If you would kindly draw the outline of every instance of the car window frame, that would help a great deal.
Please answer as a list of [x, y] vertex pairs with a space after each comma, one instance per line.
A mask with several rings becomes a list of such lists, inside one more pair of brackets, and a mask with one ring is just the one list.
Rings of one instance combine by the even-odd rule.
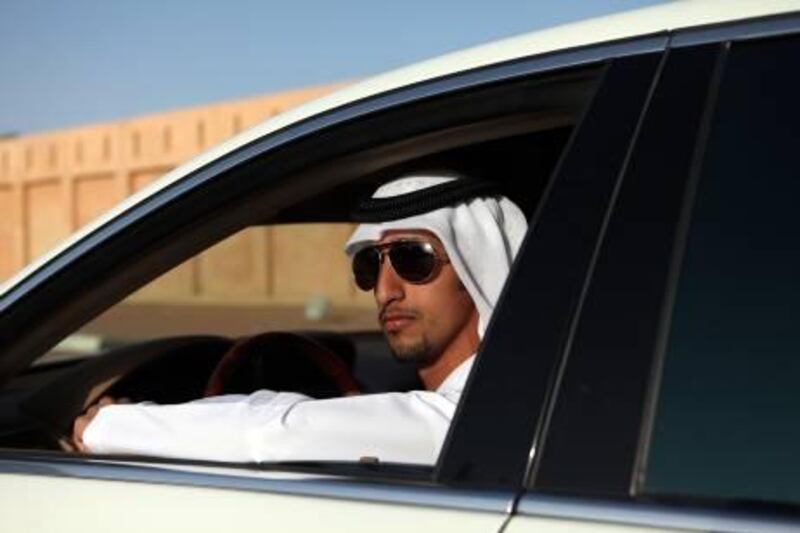
[[[535, 215], [493, 316], [459, 409], [471, 412], [471, 417], [456, 416], [437, 468], [437, 479], [447, 483], [468, 486], [524, 486], [528, 468], [543, 433], [545, 408], [557, 385], [556, 374], [563, 358], [572, 318], [580, 309], [580, 296], [590, 271], [590, 262], [629, 151], [657, 75], [662, 52], [649, 52], [613, 59], [606, 64], [604, 76], [564, 152], [539, 210]], [[536, 319], [532, 324], [522, 319], [520, 309]], [[503, 406], [502, 414], [497, 411], [497, 405]]]
[[[662, 294], [687, 178], [696, 160], [698, 135], [691, 129], [708, 116], [709, 83], [713, 83], [711, 72], [718, 61], [718, 50], [702, 44], [699, 57], [665, 53], [662, 71], [632, 150], [628, 167], [620, 174], [620, 189], [608, 214], [607, 227], [599, 243], [579, 314], [574, 319], [569, 346], [559, 373], [559, 389], [550, 405], [547, 433], [530, 475], [529, 486], [547, 492], [573, 492], [584, 495], [623, 497], [629, 493], [639, 439], [646, 381], [652, 367], [639, 355], [651, 345], [660, 319], [661, 306], [658, 297]], [[689, 100], [692, 106], [677, 119], [672, 116], [675, 104]], [[673, 147], [667, 154], [658, 148], [668, 143]], [[594, 438], [606, 428], [612, 428], [599, 439]], [[687, 66], [691, 66], [693, 78], [686, 75]]]
[[[648, 297], [650, 310], [645, 319], [658, 325], [650, 334], [652, 363], [627, 374], [627, 378], [645, 383], [645, 390], [627, 398], [641, 407], [641, 414], [629, 418], [625, 423], [630, 431], [637, 435], [636, 446], [626, 452], [631, 474], [623, 487], [617, 483], [589, 488], [563, 478], [544, 481], [533, 475], [524, 495], [518, 500], [515, 510], [520, 516], [581, 517], [605, 523], [658, 527], [680, 527], [732, 531], [783, 531], [800, 527], [795, 506], [762, 502], [756, 506], [742, 501], [682, 498], [674, 495], [670, 498], [657, 498], [640, 493], [648, 438], [651, 432], [666, 338], [665, 322], [670, 315], [681, 254], [687, 231], [689, 206], [692, 202], [693, 184], [696, 180], [706, 141], [706, 135], [719, 85], [726, 48], [731, 43], [800, 34], [800, 16], [796, 13], [671, 32], [668, 53], [706, 46], [716, 47], [720, 50], [711, 75], [706, 102], [701, 112], [701, 126], [697, 131], [670, 132], [663, 139], [677, 139], [687, 136], [693, 140], [691, 162], [677, 178], [679, 187], [684, 189], [674, 215], [676, 225], [666, 254], [659, 256], [666, 262], [668, 274], [654, 282], [663, 290], [655, 290]], [[591, 373], [588, 367], [579, 372], [583, 387], [590, 388], [611, 377], [611, 372]], [[638, 250], [618, 250], [608, 260], [622, 265], [638, 259]], [[600, 298], [600, 307], [607, 313], [614, 309], [615, 295], [607, 294]], [[595, 311], [593, 317], [586, 311], [575, 319], [591, 321], [588, 325], [597, 327], [601, 313]], [[580, 393], [577, 387], [558, 391], [574, 401]], [[542, 459], [556, 462], [565, 468], [572, 455], [566, 454], [557, 459]], [[648, 197], [640, 191], [634, 203], [647, 208]], [[620, 238], [621, 224], [615, 229], [611, 229], [605, 239]], [[576, 440], [586, 437], [579, 431], [570, 431], [569, 437]], [[638, 147], [633, 154], [646, 160], [651, 158]], [[614, 443], [621, 444], [613, 434], [608, 436]], [[569, 412], [560, 415], [564, 424]], [[635, 220], [623, 213], [628, 222]], [[603, 458], [595, 458], [598, 467]]]
[[[91, 252], [113, 254], [116, 245], [115, 238], [127, 227], [147, 219], [151, 222], [170, 208], [180, 209], [181, 205], [192, 192], [202, 194], [206, 205], [216, 205], [212, 187], [215, 176], [252, 162], [265, 153], [317, 131], [339, 123], [345, 123], [357, 116], [376, 113], [384, 106], [395, 106], [417, 102], [429, 97], [467, 88], [507, 82], [530, 76], [548, 75], [579, 67], [597, 67], [609, 59], [661, 52], [666, 42], [665, 35], [658, 34], [545, 55], [484, 68], [409, 88], [402, 94], [391, 94], [337, 111], [319, 118], [317, 124], [312, 120], [252, 143], [193, 173], [138, 204], [115, 220], [97, 230], [53, 260], [3, 296], [0, 312], [0, 324], [24, 325], [31, 322], [30, 314], [19, 311], [26, 305], [35, 309], [33, 302], [46, 300], [53, 295], [53, 283], [57, 283], [59, 275], [81, 263]], [[2, 451], [0, 463], [13, 470], [21, 464], [36, 465], [40, 474], [43, 469], [54, 475], [61, 475], [55, 466], [70, 463], [86, 472], [111, 466], [100, 461], [79, 457], [51, 458], [41, 454]], [[493, 489], [481, 489], [480, 494], [503, 493], [504, 510], [519, 487], [517, 482], [496, 484]], [[205, 230], [213, 237], [230, 234], [239, 224], [236, 220], [219, 217], [213, 221], [220, 227]], [[454, 486], [469, 492], [469, 482], [448, 483], [446, 476], [433, 480], [433, 487]], [[16, 351], [44, 346], [24, 339], [10, 339]], [[125, 471], [115, 471], [115, 479], [126, 479]], [[11, 367], [7, 366], [1, 370], [8, 375]], [[237, 199], [241, 200], [243, 193], [237, 190]], [[135, 472], [137, 467], [133, 466], [126, 472]], [[27, 334], [30, 338], [38, 332], [34, 331]], [[192, 483], [202, 484], [198, 477]]]
[[[678, 293], [684, 276], [688, 278], [685, 261], [692, 237], [693, 221], [702, 211], [702, 194], [698, 197], [698, 189], [703, 187], [703, 181], [708, 179], [708, 168], [713, 160], [705, 154], [713, 149], [713, 144], [721, 132], [721, 125], [731, 117], [718, 111], [723, 109], [726, 90], [736, 87], [727, 76], [728, 72], [742, 72], [741, 63], [737, 63], [737, 52], [746, 53], [763, 46], [786, 45], [789, 40], [794, 55], [800, 45], [800, 17], [794, 17], [794, 32], [789, 31], [788, 21], [784, 19], [775, 34], [763, 31], [745, 38], [732, 38], [722, 43], [724, 53], [718, 73], [717, 88], [714, 100], [709, 106], [709, 124], [702, 138], [701, 155], [688, 183], [673, 251], [667, 296], [662, 310], [656, 357], [646, 413], [646, 424], [641, 433], [639, 453], [637, 457], [637, 474], [631, 489], [635, 494], [657, 501], [683, 500], [700, 506], [724, 506], [728, 508], [741, 509], [756, 507], [763, 510], [765, 516], [780, 516], [800, 510], [800, 503], [772, 494], [751, 492], [749, 496], [715, 493], [699, 490], [691, 491], [692, 483], [685, 483], [680, 491], [670, 491], [656, 488], [653, 471], [648, 484], [648, 463], [652, 460], [651, 451], [656, 435], [655, 427], [659, 413], [659, 405], [664, 408], [662, 397], [665, 393], [664, 369], [669, 357], [669, 346], [672, 336], [676, 310], [680, 305]], [[762, 55], [762, 50], [758, 57], [758, 63], [772, 65], [779, 64]], [[764, 455], [764, 451], [758, 445], [749, 450], [756, 455]], [[756, 486], [763, 488], [775, 484], [772, 478], [768, 484], [756, 482]], [[757, 86], [761, 89], [771, 85], [764, 85], [763, 78], [751, 78], [759, 80]], [[757, 442], [768, 442], [759, 431]], [[746, 45], [751, 43], [755, 45], [749, 51]], [[782, 463], [781, 469], [788, 468], [788, 463]], [[748, 201], [755, 201], [749, 195]], [[772, 141], [767, 131], [766, 136]]]

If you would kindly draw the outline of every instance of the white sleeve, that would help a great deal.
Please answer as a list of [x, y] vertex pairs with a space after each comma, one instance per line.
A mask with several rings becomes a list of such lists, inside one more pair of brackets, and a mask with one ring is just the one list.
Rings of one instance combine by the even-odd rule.
[[432, 464], [436, 461], [458, 401], [457, 395], [425, 391], [377, 394], [318, 400], [299, 394], [263, 390], [247, 396], [237, 395], [224, 396], [175, 405], [140, 404], [107, 406], [101, 409], [84, 433], [84, 443], [93, 453], [124, 453], [237, 462], [259, 462], [297, 460], [328, 460], [357, 461], [364, 456], [376, 457], [385, 462]]

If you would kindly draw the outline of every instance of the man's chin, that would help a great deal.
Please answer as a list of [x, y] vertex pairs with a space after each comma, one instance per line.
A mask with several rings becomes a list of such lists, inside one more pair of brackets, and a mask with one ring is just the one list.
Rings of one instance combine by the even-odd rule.
[[416, 366], [425, 366], [431, 363], [433, 358], [432, 351], [424, 339], [411, 342], [398, 339], [393, 339], [389, 335], [388, 339], [391, 351], [396, 359], [403, 363], [412, 364]]

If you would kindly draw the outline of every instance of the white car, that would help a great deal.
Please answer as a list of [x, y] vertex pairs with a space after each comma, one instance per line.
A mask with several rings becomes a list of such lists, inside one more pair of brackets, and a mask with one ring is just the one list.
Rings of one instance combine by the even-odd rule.
[[[377, 77], [277, 116], [175, 169], [0, 288], [0, 529], [5, 532], [53, 530], [110, 531], [187, 530], [474, 531], [478, 532], [671, 530], [800, 531], [800, 215], [800, 1], [678, 2], [545, 30], [439, 58]], [[108, 350], [101, 358], [31, 365], [58, 342], [162, 272], [246, 227], [294, 222], [348, 222], [352, 206], [389, 171], [431, 163], [455, 167], [497, 182], [528, 214], [531, 228], [502, 295], [437, 466], [360, 463], [227, 464], [127, 456], [86, 456], [59, 450], [58, 441], [90, 396], [105, 392], [178, 399], [203, 384], [228, 340], [208, 337], [161, 338]], [[380, 342], [377, 334], [352, 339], [357, 359]], [[208, 357], [191, 370], [183, 356], [187, 347]]]

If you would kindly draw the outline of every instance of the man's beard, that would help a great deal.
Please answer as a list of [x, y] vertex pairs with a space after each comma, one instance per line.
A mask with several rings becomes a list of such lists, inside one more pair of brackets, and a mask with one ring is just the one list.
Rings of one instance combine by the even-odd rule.
[[398, 340], [393, 340], [390, 336], [386, 336], [392, 352], [395, 358], [399, 361], [405, 363], [413, 364], [419, 367], [423, 367], [433, 362], [436, 358], [433, 350], [425, 336], [411, 342], [401, 342]]

